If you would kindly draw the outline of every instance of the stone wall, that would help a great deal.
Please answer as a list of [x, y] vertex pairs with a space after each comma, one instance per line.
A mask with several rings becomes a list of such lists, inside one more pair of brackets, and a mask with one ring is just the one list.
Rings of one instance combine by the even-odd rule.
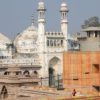
[[[100, 90], [97, 90], [99, 89], [100, 86], [100, 77], [99, 79], [100, 75], [100, 52], [65, 52], [63, 58], [64, 61], [63, 76], [64, 87], [70, 89], [68, 90], [72, 89], [77, 88], [75, 89], [84, 90], [88, 90], [92, 91], [92, 90], [97, 92], [100, 91]], [[97, 87], [98, 88], [98, 89], [94, 88], [95, 87]]]

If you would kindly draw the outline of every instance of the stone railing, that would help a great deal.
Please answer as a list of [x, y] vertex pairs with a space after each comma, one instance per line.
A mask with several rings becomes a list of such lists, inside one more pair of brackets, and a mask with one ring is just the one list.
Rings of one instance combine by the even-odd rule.
[[63, 33], [61, 32], [46, 32], [45, 34], [48, 36], [56, 37], [54, 36], [58, 37], [62, 37], [60, 36], [64, 37]]
[[16, 76], [6, 76], [2, 75], [1, 77], [0, 75], [0, 82], [3, 83], [28, 83], [32, 82], [30, 83], [35, 82], [39, 82], [41, 79], [37, 77], [26, 76], [22, 75]]
[[41, 65], [41, 62], [37, 59], [0, 59], [0, 67], [9, 65], [13, 64], [21, 66], [22, 65]]

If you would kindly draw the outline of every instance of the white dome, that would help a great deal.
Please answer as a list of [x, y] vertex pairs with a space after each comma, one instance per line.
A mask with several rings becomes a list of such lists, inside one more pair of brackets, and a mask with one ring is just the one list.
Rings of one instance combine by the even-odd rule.
[[16, 47], [18, 52], [23, 53], [31, 53], [35, 52], [33, 51], [37, 49], [35, 49], [37, 46], [38, 32], [37, 28], [33, 25], [33, 24], [27, 28], [22, 32], [18, 35], [17, 36], [14, 42], [14, 44]]
[[4, 42], [11, 43], [11, 41], [8, 37], [1, 33], [0, 34], [0, 41]]
[[32, 25], [25, 29], [24, 31], [17, 35], [16, 39], [15, 40], [16, 42], [21, 39], [26, 39], [31, 38], [29, 39], [37, 37], [38, 33], [37, 35], [37, 29], [32, 23]]

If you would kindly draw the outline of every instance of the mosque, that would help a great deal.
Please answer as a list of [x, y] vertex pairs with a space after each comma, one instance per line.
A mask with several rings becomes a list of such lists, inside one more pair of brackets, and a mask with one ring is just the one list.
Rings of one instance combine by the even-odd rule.
[[0, 34], [0, 75], [9, 75], [8, 68], [9, 70], [9, 65], [11, 65], [15, 64], [16, 66], [20, 66], [19, 71], [20, 69], [20, 72], [16, 72], [16, 75], [20, 75], [29, 74], [30, 76], [34, 74], [34, 73], [38, 74], [39, 78], [43, 78], [48, 77], [48, 81], [47, 81], [42, 84], [49, 86], [47, 85], [51, 86], [54, 85], [54, 82], [52, 81], [56, 80], [52, 77], [55, 76], [60, 75], [62, 78], [63, 68], [63, 52], [68, 50], [68, 45], [67, 41], [68, 37], [68, 22], [67, 18], [68, 12], [69, 11], [66, 3], [64, 2], [61, 3], [60, 11], [61, 17], [61, 28], [60, 32], [46, 32], [45, 25], [46, 27], [46, 23], [45, 14], [46, 10], [45, 5], [43, 1], [40, 1], [38, 4], [37, 13], [38, 11], [38, 26], [36, 26], [35, 27], [34, 22], [27, 28], [17, 35], [14, 41], [11, 40], [7, 37], [2, 34]]
[[[70, 60], [71, 55], [73, 59], [74, 52], [76, 54], [74, 58], [76, 59], [76, 55], [78, 54], [78, 51], [96, 51], [100, 51], [100, 27], [96, 28], [97, 27], [92, 27], [87, 29], [83, 29], [86, 34], [86, 36], [82, 36], [79, 34], [77, 34], [76, 38], [70, 38], [68, 32], [68, 14], [69, 10], [67, 5], [64, 1], [61, 3], [60, 10], [59, 9], [61, 15], [60, 26], [60, 32], [46, 32], [46, 27], [45, 29], [46, 24], [46, 20], [45, 16], [46, 10], [45, 4], [43, 1], [39, 1], [38, 4], [37, 10], [38, 14], [38, 26], [35, 26], [34, 22], [32, 22], [30, 26], [17, 35], [14, 41], [11, 40], [7, 37], [0, 33], [0, 90], [2, 95], [3, 93], [3, 96], [7, 95], [9, 91], [10, 96], [11, 95], [16, 94], [19, 92], [17, 90], [23, 89], [24, 86], [24, 90], [27, 87], [29, 88], [34, 85], [36, 85], [41, 86], [39, 85], [54, 87], [54, 86], [58, 86], [57, 80], [59, 79], [60, 80], [64, 77], [70, 78], [69, 76], [73, 77], [68, 73], [74, 71], [73, 66], [75, 68], [71, 62], [74, 59]], [[96, 65], [99, 66], [98, 62], [93, 62], [92, 66]], [[65, 83], [65, 84], [70, 83], [68, 79]], [[85, 74], [90, 73], [88, 70]], [[81, 61], [83, 60], [79, 60], [79, 64]], [[76, 71], [80, 73], [80, 70]], [[46, 81], [41, 81], [43, 79]], [[62, 83], [58, 85], [63, 85]], [[23, 90], [23, 95], [25, 91]], [[86, 68], [88, 67], [85, 64]], [[67, 63], [66, 61], [67, 58]], [[77, 72], [72, 72], [75, 73]]]

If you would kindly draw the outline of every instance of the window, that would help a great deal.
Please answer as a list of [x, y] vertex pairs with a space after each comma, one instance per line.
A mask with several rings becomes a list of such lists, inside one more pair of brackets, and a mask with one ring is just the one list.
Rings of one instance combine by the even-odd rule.
[[63, 40], [61, 40], [61, 46], [63, 46]]
[[50, 40], [50, 46], [53, 46], [53, 40]]
[[92, 86], [99, 92], [100, 92], [100, 86]]
[[97, 31], [95, 31], [95, 37], [99, 36], [98, 35]]
[[64, 20], [64, 15], [66, 14], [62, 13], [62, 17]]
[[90, 37], [90, 32], [87, 32], [87, 36]]
[[79, 80], [78, 76], [73, 76], [73, 80]]
[[42, 16], [42, 12], [40, 12], [40, 14], [39, 18], [43, 17]]
[[100, 71], [99, 64], [93, 64], [93, 68], [92, 69], [93, 73], [99, 73]]
[[61, 42], [60, 44], [60, 40], [57, 40], [57, 46], [60, 46]]
[[56, 40], [54, 40], [54, 46], [56, 46]]
[[34, 74], [37, 75], [39, 73], [36, 71], [34, 71]]
[[47, 46], [49, 46], [49, 40], [47, 40]]
[[16, 72], [16, 75], [21, 75], [21, 72], [17, 71], [19, 72]]
[[5, 71], [7, 72], [4, 72], [4, 75], [9, 75], [9, 72]]
[[30, 76], [30, 72], [27, 70], [25, 70], [23, 74], [23, 75], [28, 76]]

